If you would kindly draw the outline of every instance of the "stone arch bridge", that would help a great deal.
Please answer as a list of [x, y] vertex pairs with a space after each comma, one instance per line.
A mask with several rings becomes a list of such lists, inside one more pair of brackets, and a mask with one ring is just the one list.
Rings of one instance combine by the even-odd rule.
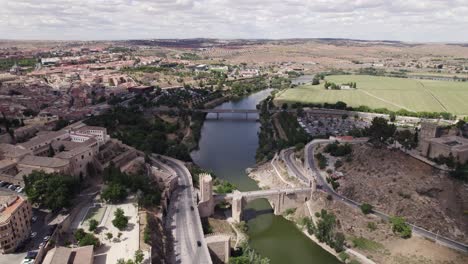
[[273, 208], [275, 215], [279, 215], [292, 208], [296, 208], [311, 199], [313, 191], [313, 187], [303, 188], [274, 189], [243, 192], [235, 191], [232, 193], [220, 195], [213, 194], [213, 188], [212, 177], [208, 174], [200, 174], [200, 200], [198, 207], [201, 217], [207, 217], [213, 214], [215, 205], [224, 202], [232, 203], [232, 216], [235, 221], [238, 222], [242, 221], [243, 211], [247, 203], [256, 199], [263, 198], [268, 199]]

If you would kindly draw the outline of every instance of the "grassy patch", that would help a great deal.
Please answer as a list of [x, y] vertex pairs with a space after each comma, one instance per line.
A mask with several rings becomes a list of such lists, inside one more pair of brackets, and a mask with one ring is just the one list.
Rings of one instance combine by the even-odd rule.
[[[429, 80], [420, 80], [405, 78], [397, 78], [376, 76], [360, 75], [335, 75], [326, 77], [327, 81], [339, 84], [353, 82], [357, 82], [357, 89], [345, 90], [325, 90], [323, 83], [320, 85], [304, 85], [287, 90], [276, 99], [276, 104], [301, 102], [299, 103], [335, 103], [339, 101], [345, 102], [348, 106], [357, 107], [365, 105], [371, 108], [386, 108], [390, 110], [397, 111], [401, 109], [405, 109], [416, 112], [449, 112], [455, 114], [468, 114], [468, 91], [466, 82], [435, 81]], [[418, 101], [413, 99], [418, 97]]]
[[381, 250], [385, 247], [381, 244], [375, 241], [361, 237], [352, 237], [351, 240], [353, 244], [354, 247], [359, 249], [371, 251], [376, 252]]
[[89, 209], [83, 221], [85, 223], [92, 219], [93, 219], [99, 222], [100, 223], [103, 217], [106, 210], [106, 207], [93, 207]]

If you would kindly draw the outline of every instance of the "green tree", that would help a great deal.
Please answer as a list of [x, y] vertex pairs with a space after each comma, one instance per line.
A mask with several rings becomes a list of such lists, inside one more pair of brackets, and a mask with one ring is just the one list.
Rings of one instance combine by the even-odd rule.
[[362, 203], [360, 207], [362, 212], [367, 215], [368, 214], [372, 212], [373, 208], [373, 206], [367, 203]]
[[114, 203], [122, 202], [127, 196], [127, 192], [125, 188], [125, 187], [118, 183], [111, 183], [110, 185], [105, 188], [102, 192], [101, 197], [103, 199], [107, 202]]
[[336, 218], [334, 214], [333, 213], [329, 213], [325, 210], [321, 210], [321, 216], [318, 221], [317, 224], [316, 232], [315, 233], [319, 241], [328, 243], [329, 245], [333, 240], [333, 232], [336, 222]]
[[144, 255], [142, 251], [140, 249], [136, 251], [135, 250], [134, 259], [135, 264], [140, 264], [142, 263], [144, 259]]
[[397, 131], [395, 134], [395, 140], [399, 142], [405, 149], [412, 149], [416, 147], [417, 147], [417, 137], [409, 130], [403, 130], [401, 131]]
[[88, 221], [89, 227], [89, 231], [91, 232], [95, 232], [97, 229], [99, 223], [98, 222], [96, 219], [91, 219]]
[[390, 218], [390, 222], [392, 223], [392, 230], [393, 232], [398, 234], [403, 238], [410, 238], [412, 235], [412, 231], [411, 227], [407, 224], [406, 223], [404, 218], [402, 217], [395, 216]]
[[80, 228], [76, 230], [74, 234], [75, 239], [78, 241], [80, 241], [86, 234], [86, 232], [81, 228]]
[[86, 233], [79, 241], [79, 243], [78, 243], [80, 247], [91, 245], [95, 246], [93, 247], [98, 247], [100, 246], [100, 242], [99, 239], [92, 234], [90, 233]]
[[124, 211], [120, 208], [118, 208], [114, 213], [114, 218], [112, 221], [113, 225], [120, 230], [122, 230], [126, 228], [128, 224], [128, 216], [127, 218], [124, 214]]
[[24, 176], [25, 192], [31, 202], [36, 203], [53, 211], [57, 211], [63, 208], [67, 208], [71, 206], [72, 200], [78, 191], [79, 189], [79, 182], [71, 176], [55, 173], [49, 174], [42, 171], [34, 171], [27, 176]]
[[334, 248], [336, 252], [342, 252], [344, 250], [344, 246], [345, 238], [344, 234], [340, 232], [339, 232], [335, 234]]
[[396, 129], [395, 125], [391, 124], [389, 124], [387, 120], [385, 118], [379, 117], [375, 117], [372, 121], [371, 125], [368, 129], [368, 134], [369, 134], [372, 141], [382, 143], [386, 143], [388, 139], [390, 139], [395, 133]]

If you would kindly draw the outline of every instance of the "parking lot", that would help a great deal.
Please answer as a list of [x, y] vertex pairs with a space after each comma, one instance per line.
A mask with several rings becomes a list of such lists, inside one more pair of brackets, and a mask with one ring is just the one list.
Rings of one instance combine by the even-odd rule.
[[299, 124], [303, 127], [306, 132], [312, 136], [324, 136], [329, 135], [338, 136], [347, 135], [350, 130], [357, 128], [361, 129], [370, 125], [366, 122], [361, 120], [357, 120], [353, 117], [327, 117], [317, 116], [308, 114], [302, 118], [298, 118]]

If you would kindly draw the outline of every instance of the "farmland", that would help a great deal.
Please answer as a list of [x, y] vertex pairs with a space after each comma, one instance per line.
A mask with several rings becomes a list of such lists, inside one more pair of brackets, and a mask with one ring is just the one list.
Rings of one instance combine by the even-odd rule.
[[310, 103], [335, 103], [338, 101], [342, 101], [353, 107], [366, 106], [373, 108], [385, 108], [395, 111], [402, 109], [414, 112], [449, 112], [458, 115], [468, 115], [468, 83], [462, 82], [439, 81], [384, 77], [360, 75], [338, 75], [334, 76], [327, 76], [325, 80], [339, 85], [344, 83], [357, 82], [357, 89], [343, 90], [326, 90], [322, 81], [320, 85], [304, 85], [287, 90], [278, 95], [275, 102], [276, 104], [300, 102], [305, 104]]

